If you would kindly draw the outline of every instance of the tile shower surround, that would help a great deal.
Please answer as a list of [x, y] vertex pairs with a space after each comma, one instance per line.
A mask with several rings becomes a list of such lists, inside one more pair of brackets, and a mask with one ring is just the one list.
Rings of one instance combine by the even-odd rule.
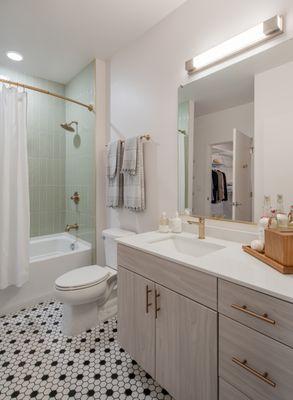
[[[28, 90], [28, 146], [31, 236], [36, 236], [63, 232], [67, 223], [74, 223], [78, 219], [81, 227], [80, 232], [81, 237], [92, 242], [94, 237], [93, 228], [95, 222], [94, 209], [95, 190], [93, 185], [94, 177], [94, 156], [93, 152], [94, 128], [94, 115], [79, 106], [68, 107], [68, 103], [53, 97]], [[19, 81], [51, 91], [59, 94], [73, 97], [89, 103], [94, 103], [94, 63], [91, 63], [65, 86], [45, 79], [35, 78], [9, 70], [0, 66], [0, 74], [6, 76], [10, 79]], [[73, 148], [73, 142], [74, 134], [65, 132], [60, 126], [61, 122], [73, 120], [79, 120], [80, 127], [79, 131], [82, 139], [81, 146], [77, 149]], [[82, 197], [79, 207], [78, 217], [69, 196], [76, 190], [80, 192]]]
[[[95, 219], [95, 157], [94, 153], [95, 145], [94, 135], [95, 127], [95, 114], [82, 107], [66, 101], [66, 121], [77, 120], [80, 139], [80, 146], [76, 148], [75, 143], [76, 136], [71, 133], [66, 134], [66, 155], [65, 178], [66, 207], [65, 224], [78, 222], [79, 226], [79, 236], [94, 245]], [[78, 100], [87, 104], [94, 104], [95, 97], [94, 88], [94, 63], [91, 63], [66, 85], [65, 95]], [[76, 205], [69, 199], [75, 190], [81, 194], [81, 200], [78, 206], [78, 214], [76, 211]]]

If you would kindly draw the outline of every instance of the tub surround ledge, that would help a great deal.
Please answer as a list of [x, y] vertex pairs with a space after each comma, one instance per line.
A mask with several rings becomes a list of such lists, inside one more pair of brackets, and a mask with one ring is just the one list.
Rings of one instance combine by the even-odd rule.
[[[38, 302], [50, 299], [54, 296], [54, 290], [55, 280], [64, 273], [78, 267], [89, 265], [92, 263], [92, 248], [91, 244], [72, 235], [63, 232], [58, 234], [47, 235], [31, 238], [29, 245], [30, 257], [29, 276], [29, 280], [21, 287], [10, 286], [4, 290], [0, 290], [0, 315], [11, 312], [14, 312], [24, 307], [29, 306]], [[74, 243], [74, 250], [70, 247]]]

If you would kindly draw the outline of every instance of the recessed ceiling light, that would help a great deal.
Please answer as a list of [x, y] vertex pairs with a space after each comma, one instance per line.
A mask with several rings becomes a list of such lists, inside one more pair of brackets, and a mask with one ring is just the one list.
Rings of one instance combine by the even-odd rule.
[[23, 56], [19, 53], [14, 51], [8, 51], [6, 54], [8, 58], [9, 58], [14, 61], [21, 61], [23, 60]]
[[9, 77], [5, 75], [1, 75], [0, 73], [0, 79], [7, 80], [8, 82], [9, 78]]

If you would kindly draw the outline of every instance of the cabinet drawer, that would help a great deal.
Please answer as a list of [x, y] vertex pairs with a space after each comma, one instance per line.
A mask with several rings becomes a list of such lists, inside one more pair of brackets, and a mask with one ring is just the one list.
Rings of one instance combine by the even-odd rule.
[[118, 265], [124, 267], [172, 290], [189, 298], [216, 310], [217, 308], [217, 278], [159, 257], [128, 247], [124, 245], [118, 244]]
[[219, 400], [249, 400], [249, 398], [247, 397], [232, 386], [226, 382], [222, 379], [219, 379]]
[[289, 346], [293, 347], [293, 304], [289, 303], [247, 288], [221, 280], [219, 280], [219, 312], [236, 320]]
[[224, 316], [220, 316], [219, 321], [219, 376], [231, 384], [253, 400], [292, 400], [293, 386], [293, 349], [290, 348], [276, 341], [234, 321]]

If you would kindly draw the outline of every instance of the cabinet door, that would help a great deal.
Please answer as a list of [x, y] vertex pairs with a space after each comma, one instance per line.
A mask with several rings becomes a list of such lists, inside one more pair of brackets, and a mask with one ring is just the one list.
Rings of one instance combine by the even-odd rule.
[[178, 400], [217, 400], [217, 313], [185, 297], [163, 287], [156, 285], [156, 317], [156, 380]]
[[125, 349], [138, 364], [142, 366], [150, 375], [155, 376], [155, 329], [154, 304], [154, 283], [119, 266], [118, 271], [118, 339], [123, 349]]
[[219, 381], [219, 400], [249, 400], [247, 397], [232, 386], [220, 378]]

